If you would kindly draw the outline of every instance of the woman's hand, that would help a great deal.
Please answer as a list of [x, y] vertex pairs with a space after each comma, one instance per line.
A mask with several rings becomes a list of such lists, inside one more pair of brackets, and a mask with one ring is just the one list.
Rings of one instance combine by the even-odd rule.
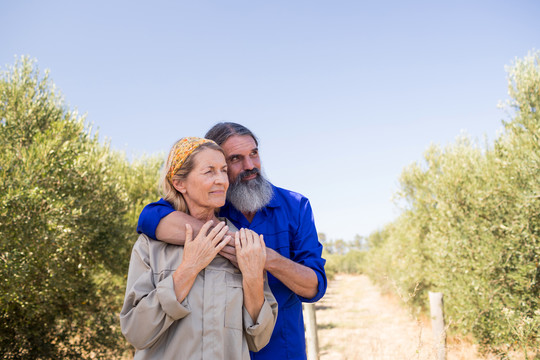
[[241, 230], [235, 233], [235, 241], [236, 255], [238, 266], [242, 273], [244, 278], [252, 278], [263, 279], [264, 269], [266, 259], [266, 247], [264, 242], [263, 235], [259, 235], [250, 230], [241, 228]]
[[184, 246], [184, 251], [182, 263], [185, 263], [186, 266], [195, 266], [200, 271], [208, 265], [230, 240], [230, 236], [225, 236], [229, 228], [225, 224], [225, 222], [219, 222], [209, 233], [208, 231], [214, 222], [210, 220], [204, 224], [195, 239], [192, 239], [193, 235], [193, 231], [190, 225], [186, 223], [186, 240]]
[[183, 258], [181, 263], [173, 274], [174, 288], [177, 299], [179, 302], [183, 301], [189, 292], [199, 272], [208, 265], [230, 240], [231, 236], [225, 236], [228, 230], [228, 226], [222, 221], [209, 232], [208, 231], [213, 222], [209, 221], [203, 225], [196, 238], [193, 240], [193, 230], [189, 224], [186, 224], [186, 238], [184, 246]]
[[244, 306], [255, 323], [256, 323], [261, 309], [264, 303], [264, 268], [266, 260], [266, 248], [263, 237], [250, 230], [242, 229], [235, 234], [235, 239], [236, 255], [239, 269], [242, 273], [243, 280], [244, 300]]

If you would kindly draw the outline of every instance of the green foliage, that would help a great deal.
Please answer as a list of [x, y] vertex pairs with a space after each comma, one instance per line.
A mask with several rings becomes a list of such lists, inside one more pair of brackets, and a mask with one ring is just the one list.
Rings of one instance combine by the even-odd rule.
[[0, 229], [0, 348], [4, 359], [108, 358], [125, 350], [125, 344], [119, 331], [117, 315], [120, 309], [131, 246], [135, 238], [136, 213], [141, 209], [140, 203], [156, 197], [149, 195], [149, 179], [157, 168], [155, 160], [131, 165], [120, 155], [99, 142], [84, 125], [84, 118], [66, 108], [46, 73], [41, 79], [33, 61], [23, 58], [0, 76]]
[[151, 157], [144, 156], [132, 162], [126, 166], [126, 172], [124, 178], [124, 182], [130, 201], [130, 206], [127, 219], [130, 224], [136, 225], [140, 213], [145, 205], [156, 200], [160, 195], [158, 188], [158, 181], [160, 169], [162, 167], [164, 155], [159, 154]]
[[425, 163], [411, 165], [403, 171], [400, 181], [401, 188], [397, 198], [407, 205], [400, 217], [381, 231], [369, 237], [368, 272], [376, 281], [397, 286], [399, 290], [417, 294], [412, 303], [421, 308], [427, 305], [427, 291], [442, 291], [445, 295], [445, 312], [453, 328], [465, 332], [470, 332], [483, 344], [495, 347], [506, 347], [510, 344], [533, 347], [539, 347], [539, 329], [533, 327], [519, 336], [515, 330], [523, 328], [523, 324], [540, 324], [540, 269], [539, 265], [540, 255], [540, 116], [538, 112], [540, 99], [540, 51], [514, 63], [509, 70], [509, 93], [513, 98], [509, 103], [512, 119], [505, 123], [505, 131], [495, 142], [492, 148], [482, 150], [466, 137], [459, 138], [456, 143], [442, 149], [434, 145], [425, 152]]

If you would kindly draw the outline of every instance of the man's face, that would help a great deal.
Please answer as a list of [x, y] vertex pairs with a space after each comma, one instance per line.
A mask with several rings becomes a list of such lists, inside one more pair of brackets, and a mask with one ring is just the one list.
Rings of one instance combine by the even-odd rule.
[[[226, 159], [228, 167], [228, 174], [230, 183], [234, 183], [239, 175], [244, 172], [255, 169], [261, 171], [261, 164], [257, 145], [252, 137], [248, 135], [233, 135], [226, 140], [221, 146], [226, 154]], [[257, 171], [257, 173], [247, 175], [241, 180], [245, 182], [252, 180], [259, 176]]]

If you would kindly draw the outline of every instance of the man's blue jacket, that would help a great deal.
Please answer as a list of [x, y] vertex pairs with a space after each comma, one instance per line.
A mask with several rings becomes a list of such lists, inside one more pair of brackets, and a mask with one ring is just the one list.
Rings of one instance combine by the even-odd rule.
[[[220, 211], [220, 216], [228, 218], [238, 229], [247, 228], [264, 235], [266, 246], [273, 249], [283, 256], [314, 270], [318, 279], [317, 295], [309, 299], [298, 296], [271, 274], [268, 274], [269, 285], [279, 305], [277, 322], [269, 344], [257, 353], [251, 353], [251, 359], [306, 359], [306, 350], [301, 302], [315, 302], [322, 298], [327, 288], [327, 280], [324, 268], [325, 260], [321, 257], [322, 249], [314, 223], [313, 213], [308, 199], [300, 194], [284, 189], [276, 187], [272, 185], [274, 194], [270, 203], [256, 213], [251, 223], [237, 210], [228, 201]], [[149, 204], [143, 210], [140, 216], [137, 231], [146, 234], [155, 239], [155, 231], [160, 220], [174, 210], [170, 203], [162, 199], [157, 202]]]

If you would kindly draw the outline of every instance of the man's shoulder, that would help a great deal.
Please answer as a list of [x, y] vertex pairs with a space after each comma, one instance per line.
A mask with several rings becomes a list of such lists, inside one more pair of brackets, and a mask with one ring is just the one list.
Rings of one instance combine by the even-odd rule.
[[273, 189], [274, 193], [274, 196], [271, 203], [277, 206], [280, 205], [286, 204], [290, 206], [299, 206], [304, 203], [308, 201], [307, 197], [297, 192], [276, 186], [272, 184]]

